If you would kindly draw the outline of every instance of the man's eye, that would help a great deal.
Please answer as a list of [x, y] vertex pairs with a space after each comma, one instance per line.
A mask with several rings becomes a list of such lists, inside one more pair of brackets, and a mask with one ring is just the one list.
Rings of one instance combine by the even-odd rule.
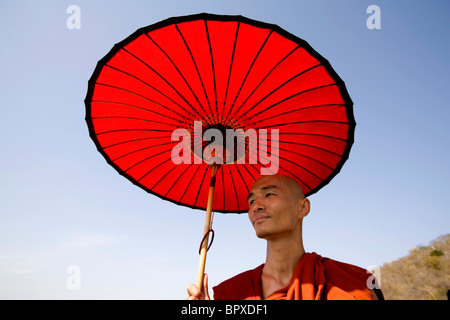
[[272, 193], [268, 193], [264, 196], [267, 197], [271, 196], [274, 194]]
[[251, 200], [250, 202], [249, 200], [249, 205], [252, 205], [255, 201], [256, 200]]

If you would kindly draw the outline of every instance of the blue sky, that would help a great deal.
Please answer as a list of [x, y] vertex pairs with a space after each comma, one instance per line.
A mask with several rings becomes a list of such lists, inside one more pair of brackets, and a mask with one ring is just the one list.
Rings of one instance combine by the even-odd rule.
[[[448, 200], [450, 175], [450, 109], [449, 87], [450, 83], [448, 1], [327, 1], [115, 1], [1, 1], [0, 8], [0, 88], [1, 106], [0, 129], [0, 299], [185, 299], [187, 284], [195, 282], [198, 259], [198, 248], [204, 221], [204, 212], [177, 206], [146, 193], [116, 173], [96, 150], [86, 127], [84, 103], [88, 81], [98, 61], [117, 43], [139, 28], [170, 17], [203, 12], [219, 14], [236, 14], [278, 25], [305, 40], [329, 61], [344, 81], [354, 104], [356, 123], [355, 142], [348, 161], [331, 183], [311, 197], [312, 211], [304, 222], [305, 250], [364, 267], [390, 262], [408, 254], [409, 250], [450, 231]], [[210, 278], [210, 287], [238, 273], [255, 267], [264, 262], [266, 242], [256, 238], [246, 215], [218, 214], [214, 218], [215, 240], [209, 253], [206, 268]], [[73, 3], [81, 8], [81, 30], [68, 30], [66, 8]], [[381, 10], [381, 30], [369, 30], [366, 25], [368, 5], [377, 4]], [[67, 268], [72, 265], [80, 267], [81, 289], [69, 289]]]

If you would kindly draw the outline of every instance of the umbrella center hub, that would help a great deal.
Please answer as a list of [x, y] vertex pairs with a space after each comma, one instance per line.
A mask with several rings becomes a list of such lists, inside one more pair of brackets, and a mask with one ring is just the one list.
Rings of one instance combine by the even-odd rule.
[[[202, 125], [202, 131], [200, 134], [194, 130], [193, 136], [191, 140], [192, 144], [192, 150], [195, 156], [202, 158], [207, 164], [224, 164], [241, 163], [245, 158], [248, 153], [248, 139], [245, 139], [244, 130], [226, 126], [220, 123], [216, 123], [214, 124]], [[199, 141], [199, 137], [201, 137], [201, 141]]]

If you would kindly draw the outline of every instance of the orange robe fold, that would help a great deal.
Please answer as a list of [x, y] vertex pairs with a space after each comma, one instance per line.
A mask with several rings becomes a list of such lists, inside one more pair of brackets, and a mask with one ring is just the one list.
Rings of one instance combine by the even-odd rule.
[[[267, 297], [266, 300], [372, 300], [372, 293], [367, 287], [367, 280], [371, 275], [365, 269], [352, 265], [325, 258], [313, 252], [304, 254], [298, 263], [288, 286], [276, 291]], [[219, 300], [261, 300], [262, 295], [261, 288], [261, 275], [264, 263], [256, 268], [242, 273], [225, 281], [213, 288], [214, 292], [214, 299]]]

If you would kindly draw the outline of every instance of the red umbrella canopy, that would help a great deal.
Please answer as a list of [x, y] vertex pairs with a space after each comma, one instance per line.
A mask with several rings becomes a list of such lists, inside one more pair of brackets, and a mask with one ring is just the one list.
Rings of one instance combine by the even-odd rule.
[[252, 20], [241, 16], [223, 16], [207, 14], [199, 14], [168, 19], [140, 29], [118, 44], [99, 62], [89, 82], [86, 100], [86, 119], [91, 137], [106, 160], [122, 175], [148, 192], [175, 203], [193, 208], [206, 208], [210, 181], [208, 171], [211, 163], [221, 164], [216, 176], [214, 203], [214, 210], [220, 212], [246, 212], [248, 208], [246, 198], [252, 184], [261, 174], [283, 174], [296, 178], [301, 184], [306, 195], [311, 195], [328, 183], [338, 173], [348, 157], [353, 141], [355, 125], [352, 108], [353, 104], [342, 81], [326, 60], [301, 39], [274, 25]]

